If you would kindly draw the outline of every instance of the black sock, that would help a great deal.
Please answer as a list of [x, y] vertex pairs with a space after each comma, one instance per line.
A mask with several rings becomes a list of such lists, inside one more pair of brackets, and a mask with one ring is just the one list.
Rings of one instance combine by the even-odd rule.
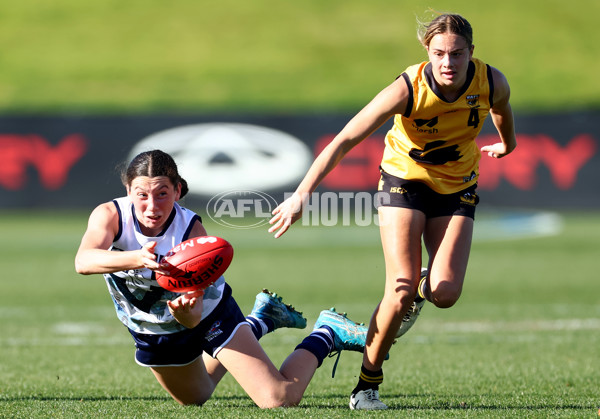
[[325, 325], [312, 331], [310, 335], [305, 338], [295, 349], [304, 349], [312, 353], [317, 359], [319, 368], [322, 365], [323, 361], [334, 348], [334, 342], [333, 331], [329, 326]]
[[258, 340], [266, 334], [271, 332], [275, 329], [273, 321], [267, 318], [263, 319], [260, 319], [254, 316], [249, 315], [245, 318], [246, 322], [250, 325], [255, 336]]
[[377, 371], [371, 371], [367, 369], [363, 366], [361, 366], [361, 371], [358, 383], [354, 390], [353, 389], [352, 394], [356, 394], [360, 391], [369, 389], [378, 390], [379, 386], [383, 381], [383, 372], [381, 368]]

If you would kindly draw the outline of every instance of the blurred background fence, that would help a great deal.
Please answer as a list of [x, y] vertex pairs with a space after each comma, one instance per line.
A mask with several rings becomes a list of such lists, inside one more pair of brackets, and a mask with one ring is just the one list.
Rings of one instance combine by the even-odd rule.
[[[475, 56], [502, 70], [511, 84], [519, 146], [513, 155], [500, 161], [482, 158], [479, 187], [483, 205], [599, 209], [600, 88], [595, 69], [599, 67], [596, 22], [600, 9], [598, 0], [548, 1], [543, 6], [515, 0], [479, 5], [467, 0], [368, 1], [347, 0], [289, 2], [269, 0], [212, 2], [181, 0], [174, 3], [150, 0], [80, 2], [76, 0], [43, 1], [25, 0], [0, 4], [0, 208], [87, 208], [123, 193], [115, 167], [141, 147], [158, 146], [175, 153], [195, 187], [187, 202], [204, 202], [218, 190], [255, 189], [280, 197], [293, 189], [313, 157], [364, 104], [408, 66], [427, 58], [416, 38], [417, 20], [428, 21], [438, 12], [452, 11], [465, 15], [474, 28]], [[357, 148], [322, 184], [323, 191], [373, 191], [387, 125]], [[488, 120], [479, 142], [493, 142], [495, 133]]]
[[[125, 193], [118, 176], [120, 164], [139, 151], [156, 148], [170, 152], [178, 161], [191, 190], [186, 202], [191, 205], [204, 204], [212, 197], [225, 191], [244, 190], [260, 191], [280, 200], [285, 192], [292, 192], [316, 154], [327, 144], [352, 115], [306, 116], [256, 115], [200, 115], [191, 116], [61, 116], [0, 117], [0, 208], [88, 208]], [[495, 160], [482, 156], [479, 186], [482, 204], [504, 207], [571, 209], [600, 208], [600, 131], [597, 123], [600, 113], [589, 112], [560, 115], [517, 116], [518, 148], [508, 159]], [[376, 192], [379, 163], [384, 145], [383, 138], [390, 122], [351, 152], [322, 184], [321, 191]], [[497, 134], [488, 120], [478, 140], [480, 145], [498, 141]]]

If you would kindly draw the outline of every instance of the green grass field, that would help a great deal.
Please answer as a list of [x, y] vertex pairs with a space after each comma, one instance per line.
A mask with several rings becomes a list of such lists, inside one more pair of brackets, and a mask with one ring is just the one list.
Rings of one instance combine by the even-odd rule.
[[[381, 393], [391, 410], [375, 414], [379, 417], [509, 417], [596, 417], [600, 406], [599, 381], [600, 309], [597, 265], [600, 213], [562, 213], [562, 231], [552, 236], [494, 240], [485, 226], [495, 222], [481, 210], [464, 294], [456, 306], [446, 311], [427, 306], [415, 327], [392, 348], [390, 360], [384, 365], [385, 380]], [[361, 360], [359, 353], [342, 353], [335, 379], [331, 379], [331, 358], [319, 369], [299, 408], [260, 411], [228, 375], [205, 407], [180, 407], [165, 394], [148, 370], [134, 364], [132, 339], [117, 319], [101, 276], [79, 277], [73, 270], [73, 258], [87, 218], [79, 213], [0, 213], [3, 299], [0, 308], [0, 417], [30, 418], [67, 417], [171, 417], [367, 417], [347, 409], [348, 393], [354, 387]], [[320, 310], [334, 306], [356, 320], [367, 321], [382, 291], [383, 264], [375, 227], [305, 227], [298, 225], [285, 237], [275, 241], [263, 229], [233, 230], [209, 224], [208, 231], [230, 239], [237, 251], [227, 276], [244, 311], [250, 311], [256, 293], [264, 286], [279, 293], [305, 313], [311, 328]], [[276, 364], [280, 364], [306, 331], [280, 330], [261, 341]]]
[[547, 0], [541, 2], [513, 0], [479, 3], [468, 0], [414, 0], [410, 2], [387, 0], [309, 0], [297, 1], [255, 0], [244, 2], [233, 0], [205, 1], [179, 0], [175, 3], [158, 0], [100, 0], [89, 2], [75, 0], [1, 2], [0, 7], [0, 110], [4, 113], [101, 113], [269, 111], [274, 112], [356, 112], [409, 65], [427, 58], [416, 38], [416, 19], [430, 20], [427, 9], [463, 13], [474, 27], [475, 55], [504, 71], [512, 87], [512, 102], [516, 112], [526, 113], [549, 110], [600, 108], [600, 88], [595, 70], [600, 67], [597, 51], [597, 17], [600, 13], [598, 0]]
[[[102, 277], [75, 275], [73, 260], [88, 215], [72, 212], [4, 212], [0, 212], [0, 262], [3, 294], [0, 306], [0, 418], [43, 418], [328, 417], [593, 418], [600, 408], [600, 285], [598, 275], [600, 213], [564, 213], [562, 230], [556, 235], [533, 237], [503, 236], [494, 217], [480, 211], [464, 294], [456, 306], [446, 311], [427, 306], [415, 327], [393, 347], [380, 393], [391, 410], [366, 414], [347, 410], [348, 395], [355, 384], [362, 357], [356, 353], [343, 353], [334, 380], [330, 376], [334, 360], [328, 359], [318, 371], [299, 408], [259, 411], [230, 376], [225, 378], [210, 401], [203, 408], [178, 406], [160, 387], [148, 370], [135, 365], [133, 341], [117, 319]], [[184, 113], [355, 112], [407, 66], [426, 58], [415, 37], [416, 17], [427, 18], [426, 8], [463, 13], [475, 27], [475, 55], [504, 71], [511, 85], [514, 114], [600, 109], [600, 88], [595, 70], [600, 66], [597, 44], [599, 0], [474, 2], [467, 0], [415, 0], [409, 3], [389, 0], [221, 1], [99, 0], [20, 1], [0, 3], [0, 111], [4, 114], [89, 114]], [[243, 310], [249, 312], [257, 292], [264, 286], [279, 293], [305, 313], [311, 328], [320, 310], [334, 306], [356, 320], [367, 322], [383, 290], [383, 260], [375, 228], [297, 226], [277, 242], [262, 229], [240, 231], [208, 224], [209, 232], [230, 239], [237, 253], [226, 275]], [[307, 332], [282, 330], [261, 340], [277, 366]]]

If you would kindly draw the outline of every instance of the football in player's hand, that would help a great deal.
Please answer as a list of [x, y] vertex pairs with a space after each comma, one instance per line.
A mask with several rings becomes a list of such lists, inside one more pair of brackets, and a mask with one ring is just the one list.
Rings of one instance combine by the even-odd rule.
[[170, 273], [166, 275], [156, 273], [156, 278], [160, 286], [170, 291], [179, 292], [187, 292], [205, 289], [219, 279], [229, 266], [233, 257], [233, 249], [230, 243], [220, 237], [210, 236], [202, 236], [186, 240], [171, 249], [162, 260], [163, 269]]

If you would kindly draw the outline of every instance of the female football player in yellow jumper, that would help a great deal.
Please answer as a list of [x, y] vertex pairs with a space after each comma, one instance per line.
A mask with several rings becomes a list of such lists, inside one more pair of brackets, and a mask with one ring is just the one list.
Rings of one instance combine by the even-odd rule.
[[[425, 300], [441, 308], [451, 307], [459, 298], [462, 290], [472, 239], [475, 208], [479, 200], [476, 191], [480, 153], [475, 141], [489, 112], [501, 141], [481, 148], [482, 152], [493, 158], [501, 158], [512, 152], [516, 146], [513, 116], [509, 102], [510, 90], [506, 79], [500, 71], [473, 57], [472, 29], [468, 21], [458, 14], [443, 14], [421, 28], [419, 38], [427, 53], [429, 61], [408, 67], [392, 84], [385, 88], [345, 126], [316, 159], [293, 195], [274, 210], [269, 231], [280, 237], [301, 215], [303, 206], [321, 181], [340, 161], [347, 152], [366, 138], [393, 116], [395, 122], [385, 138], [385, 148], [380, 168], [379, 207], [380, 232], [386, 267], [386, 283], [382, 299], [371, 318], [359, 381], [350, 398], [350, 408], [355, 409], [386, 409], [386, 405], [379, 400], [379, 386], [383, 381], [382, 367], [384, 359], [395, 339], [405, 333], [415, 321]], [[422, 240], [428, 253], [427, 268], [422, 268], [421, 252]]]

